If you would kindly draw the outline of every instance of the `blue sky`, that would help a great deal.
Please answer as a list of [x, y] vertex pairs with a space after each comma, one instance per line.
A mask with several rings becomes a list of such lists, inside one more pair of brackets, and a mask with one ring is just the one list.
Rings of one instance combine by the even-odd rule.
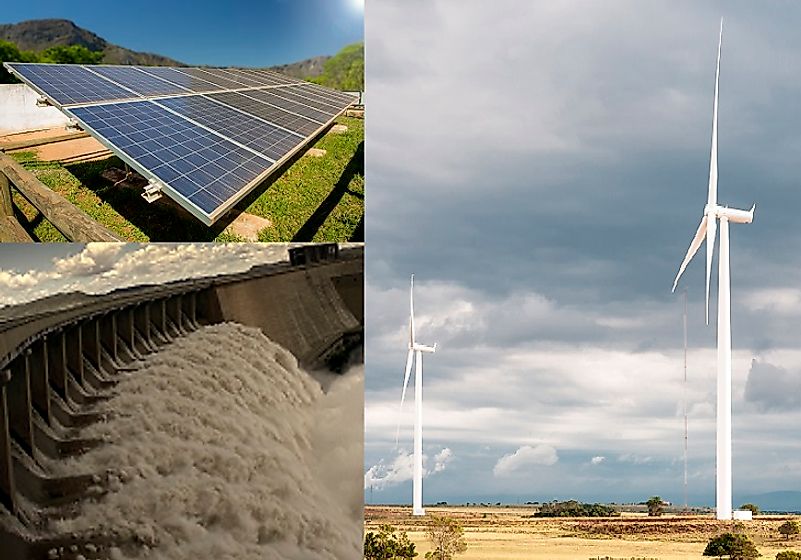
[[95, 0], [76, 2], [43, 0], [38, 2], [17, 2], [4, 6], [0, 23], [14, 23], [28, 19], [59, 18], [69, 19], [111, 42], [133, 50], [157, 53], [190, 64], [253, 66], [267, 66], [298, 61], [314, 56], [334, 54], [345, 45], [362, 40], [364, 32], [363, 0], [345, 0], [199, 1], [166, 2], [155, 0], [138, 0], [111, 4]]

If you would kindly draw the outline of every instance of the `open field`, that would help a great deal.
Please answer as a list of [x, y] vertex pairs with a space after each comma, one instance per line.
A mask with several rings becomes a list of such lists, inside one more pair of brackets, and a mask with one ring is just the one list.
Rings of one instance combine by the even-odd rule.
[[[777, 552], [788, 549], [801, 550], [801, 538], [786, 540], [777, 531], [778, 526], [788, 519], [799, 519], [798, 516], [757, 516], [752, 522], [718, 522], [711, 516], [686, 516], [668, 515], [658, 518], [650, 518], [642, 514], [628, 514], [615, 518], [532, 518], [533, 509], [525, 507], [452, 507], [427, 507], [427, 515], [442, 515], [458, 519], [464, 528], [469, 550], [458, 559], [504, 560], [587, 559], [599, 558], [676, 560], [701, 557], [708, 540], [719, 533], [733, 531], [746, 533], [753, 539], [764, 558], [774, 558]], [[387, 506], [365, 506], [365, 533], [387, 523], [408, 532], [409, 538], [416, 544], [420, 559], [430, 549], [424, 533], [424, 519], [411, 517], [411, 507]]]
[[[118, 158], [111, 156], [91, 137], [11, 152], [11, 156], [22, 164], [47, 186], [126, 241], [237, 241], [241, 240], [278, 241], [363, 241], [364, 189], [364, 120], [342, 116], [336, 122], [348, 128], [343, 133], [322, 135], [312, 147], [326, 151], [322, 157], [296, 157], [271, 184], [271, 178], [237, 205], [237, 210], [230, 218], [244, 211], [252, 230], [250, 239], [243, 237], [229, 227], [230, 219], [223, 218], [210, 229], [165, 197], [150, 205], [140, 197], [141, 189], [116, 186], [100, 174], [109, 169], [125, 167]], [[18, 194], [14, 192], [14, 202], [21, 212], [18, 218], [30, 235], [41, 241], [65, 241], [64, 237]], [[71, 163], [62, 161], [73, 155], [98, 150], [99, 159]], [[14, 141], [22, 138], [6, 137], [0, 143]]]

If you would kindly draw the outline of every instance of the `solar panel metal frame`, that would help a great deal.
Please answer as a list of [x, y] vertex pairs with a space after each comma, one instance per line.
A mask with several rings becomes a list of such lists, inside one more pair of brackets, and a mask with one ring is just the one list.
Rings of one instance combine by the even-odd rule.
[[[103, 145], [133, 169], [150, 181], [159, 185], [164, 193], [207, 226], [211, 226], [221, 217], [285, 164], [308, 146], [355, 102], [345, 106], [320, 125], [313, 133], [303, 135], [303, 140], [277, 160], [260, 152], [261, 157], [275, 162], [227, 199], [211, 213], [204, 211], [144, 166], [128, 155], [71, 111], [72, 108], [142, 101], [152, 103], [162, 108], [157, 100], [195, 96], [210, 99], [207, 95], [226, 92], [243, 92], [276, 89], [300, 85], [308, 82], [298, 81], [282, 84], [259, 86], [245, 86], [238, 88], [172, 94], [142, 95], [109, 78], [98, 73], [94, 74], [132, 93], [131, 97], [77, 103], [61, 104], [24, 76], [15, 70], [12, 63], [4, 62], [4, 67], [23, 82], [76, 122]], [[211, 131], [216, 135], [236, 145], [242, 145], [228, 136], [179, 113], [168, 109], [180, 117], [192, 124]], [[212, 101], [248, 115], [254, 118], [283, 128], [268, 120], [217, 100]], [[154, 74], [147, 74], [157, 80], [172, 84], [169, 80], [159, 77]], [[73, 65], [79, 66], [91, 71], [91, 65]], [[169, 67], [180, 71], [182, 67]]]

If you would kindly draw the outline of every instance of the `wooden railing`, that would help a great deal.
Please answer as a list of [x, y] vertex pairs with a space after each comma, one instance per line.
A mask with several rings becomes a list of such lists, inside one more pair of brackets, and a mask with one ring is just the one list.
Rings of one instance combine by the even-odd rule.
[[74, 205], [39, 181], [36, 177], [7, 155], [0, 153], [0, 242], [28, 242], [33, 241], [30, 235], [17, 220], [11, 193], [13, 188], [43, 215], [42, 216], [69, 240], [76, 242], [103, 241], [122, 241], [119, 237], [95, 221]]

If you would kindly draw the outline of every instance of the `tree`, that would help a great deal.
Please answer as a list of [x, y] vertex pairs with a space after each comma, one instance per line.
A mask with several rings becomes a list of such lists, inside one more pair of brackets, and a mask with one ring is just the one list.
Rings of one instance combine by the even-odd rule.
[[364, 548], [364, 556], [365, 560], [410, 560], [418, 556], [414, 544], [410, 542], [405, 531], [397, 531], [395, 527], [386, 524], [380, 526], [377, 533], [372, 532], [368, 532], [365, 537]]
[[788, 550], [779, 552], [776, 556], [776, 560], [801, 560], [801, 553], [796, 551]]
[[648, 516], [660, 516], [663, 512], [663, 502], [660, 496], [652, 496], [646, 503], [648, 510]]
[[462, 527], [456, 520], [445, 517], [432, 516], [427, 527], [427, 533], [430, 541], [432, 542], [433, 548], [430, 552], [426, 553], [425, 558], [429, 560], [452, 560], [457, 554], [461, 554], [467, 550], [467, 545], [464, 539], [464, 531]]
[[703, 553], [703, 556], [714, 556], [719, 558], [726, 557], [732, 560], [750, 560], [761, 556], [755, 545], [746, 534], [739, 534], [725, 533], [711, 539], [708, 543]]
[[751, 511], [753, 516], [759, 515], [761, 511], [759, 507], [756, 505], [751, 503], [747, 503], [740, 506], [740, 510], [749, 510]]
[[51, 47], [43, 51], [40, 56], [40, 61], [44, 62], [68, 64], [97, 64], [101, 62], [104, 56], [103, 52], [90, 50], [84, 46], [80, 45], [72, 45], [70, 46], [57, 46]]
[[0, 40], [0, 83], [19, 83], [19, 80], [11, 74], [2, 66], [2, 62], [37, 62], [38, 58], [36, 54], [28, 51], [20, 51], [15, 44], [7, 41]]
[[797, 522], [793, 520], [789, 520], [779, 526], [778, 530], [785, 538], [789, 540], [790, 536], [799, 534], [799, 526]]

